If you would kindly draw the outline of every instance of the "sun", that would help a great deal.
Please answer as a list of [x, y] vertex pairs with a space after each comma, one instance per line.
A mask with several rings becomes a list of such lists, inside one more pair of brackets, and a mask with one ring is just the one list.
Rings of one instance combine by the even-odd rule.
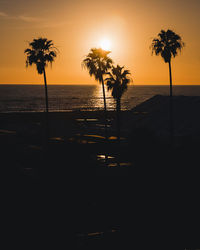
[[102, 49], [105, 50], [111, 50], [111, 41], [109, 39], [105, 38], [101, 40], [99, 44]]

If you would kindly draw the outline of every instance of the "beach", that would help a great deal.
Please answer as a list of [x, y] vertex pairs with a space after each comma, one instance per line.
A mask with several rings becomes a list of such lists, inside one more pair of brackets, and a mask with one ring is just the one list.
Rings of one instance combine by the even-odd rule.
[[[36, 245], [41, 237], [43, 243], [47, 244], [47, 239], [52, 238], [48, 243], [57, 245], [59, 240], [73, 241], [74, 249], [85, 249], [86, 244], [89, 249], [100, 247], [129, 243], [136, 244], [144, 237], [154, 242], [153, 234], [157, 234], [162, 242], [168, 236], [168, 243], [177, 229], [184, 235], [188, 233], [187, 229], [182, 230], [182, 222], [189, 226], [190, 221], [182, 216], [178, 211], [186, 212], [191, 204], [184, 201], [189, 199], [190, 195], [185, 193], [185, 187], [184, 183], [188, 183], [197, 171], [195, 166], [198, 156], [195, 150], [196, 144], [191, 145], [183, 144], [178, 146], [172, 151], [167, 143], [160, 136], [156, 136], [148, 126], [151, 122], [154, 112], [152, 108], [159, 101], [155, 98], [137, 109], [122, 112], [123, 121], [122, 138], [120, 145], [115, 138], [116, 134], [115, 112], [107, 112], [109, 141], [105, 141], [104, 126], [104, 111], [88, 111], [49, 113], [49, 119], [48, 144], [46, 144], [46, 113], [9, 113], [0, 115], [1, 157], [2, 163], [1, 174], [4, 187], [3, 208], [6, 218], [5, 225], [12, 225], [14, 235], [20, 240], [22, 233], [29, 243], [34, 241]], [[165, 230], [172, 222], [175, 226], [166, 237]], [[143, 124], [131, 130], [130, 125], [137, 124]], [[151, 224], [156, 225], [155, 231], [151, 229]], [[21, 230], [16, 228], [20, 222]]]
[[[5, 198], [4, 196], [5, 215], [10, 209], [15, 207], [15, 213], [9, 216], [10, 223], [14, 226], [13, 220], [20, 219], [20, 223], [26, 227], [30, 233], [30, 237], [34, 235], [30, 226], [37, 229], [36, 220], [38, 224], [51, 213], [51, 220], [55, 220], [51, 226], [47, 220], [44, 225], [45, 234], [49, 233], [49, 226], [56, 236], [58, 230], [61, 235], [61, 228], [55, 230], [60, 222], [56, 221], [56, 216], [62, 216], [61, 220], [68, 220], [66, 229], [69, 235], [77, 236], [77, 240], [82, 238], [78, 236], [90, 232], [107, 231], [118, 230], [119, 222], [115, 213], [112, 214], [106, 210], [106, 206], [113, 210], [115, 205], [112, 201], [117, 202], [117, 193], [112, 191], [112, 185], [117, 186], [120, 178], [128, 175], [127, 170], [122, 166], [118, 169], [107, 165], [107, 173], [105, 170], [105, 154], [108, 154], [108, 163], [116, 164], [116, 158], [113, 163], [113, 158], [117, 155], [118, 149], [113, 141], [106, 145], [104, 135], [104, 112], [78, 112], [49, 113], [49, 138], [48, 146], [46, 145], [45, 130], [45, 113], [32, 113], [0, 114], [1, 128], [0, 127], [2, 163], [1, 174], [3, 178]], [[108, 120], [114, 119], [116, 113], [112, 112], [107, 115]], [[84, 134], [97, 136], [91, 136], [80, 140]], [[125, 157], [122, 152], [117, 161]], [[39, 207], [47, 211], [42, 215]], [[30, 224], [28, 226], [25, 218], [28, 218]]]

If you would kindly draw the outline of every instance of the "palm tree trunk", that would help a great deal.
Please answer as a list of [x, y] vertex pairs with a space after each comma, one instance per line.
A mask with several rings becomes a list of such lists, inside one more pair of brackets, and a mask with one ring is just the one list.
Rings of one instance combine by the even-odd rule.
[[172, 85], [172, 79], [171, 64], [171, 59], [169, 62], [169, 69], [170, 85], [170, 108], [169, 112], [170, 124], [170, 143], [172, 147], [173, 145], [173, 138], [174, 134], [173, 121], [173, 100]]
[[121, 128], [121, 126], [120, 121], [121, 123], [120, 117], [121, 103], [119, 97], [116, 101], [116, 106], [117, 120], [117, 134], [118, 142], [120, 142]]
[[46, 76], [45, 67], [43, 71], [44, 78], [45, 90], [45, 94], [46, 108], [46, 112], [47, 114], [49, 110], [48, 109], [48, 94], [47, 85]]
[[43, 72], [44, 78], [45, 90], [45, 94], [46, 110], [46, 114], [45, 125], [46, 123], [45, 130], [46, 137], [45, 139], [46, 147], [48, 143], [49, 131], [49, 119], [48, 114], [49, 110], [48, 105], [48, 93], [47, 86], [46, 75], [45, 68], [44, 68]]
[[102, 78], [102, 88], [103, 92], [104, 106], [104, 112], [105, 118], [104, 116], [105, 122], [105, 137], [107, 141], [108, 138], [107, 123], [107, 109], [106, 102], [105, 89], [103, 77]]

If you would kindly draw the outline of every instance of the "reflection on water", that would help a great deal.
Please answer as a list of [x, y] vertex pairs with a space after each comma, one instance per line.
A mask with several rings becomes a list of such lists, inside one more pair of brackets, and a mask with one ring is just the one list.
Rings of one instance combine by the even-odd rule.
[[105, 230], [107, 231], [93, 232], [85, 232], [77, 233], [76, 236], [77, 240], [80, 241], [86, 241], [93, 238], [97, 239], [101, 239], [102, 238], [107, 237], [114, 233], [119, 233], [120, 231], [120, 227], [112, 227], [112, 228]]
[[[56, 111], [90, 110], [103, 109], [104, 107], [102, 88], [101, 84], [97, 83], [96, 85], [48, 85], [49, 99], [49, 111]], [[16, 84], [14, 85], [0, 85], [0, 112], [41, 112], [45, 111], [45, 104], [44, 85], [20, 85]], [[121, 110], [128, 110], [132, 108], [157, 94], [162, 95], [169, 95], [169, 86], [135, 86], [133, 85], [128, 87], [128, 89], [122, 97], [121, 104]], [[179, 95], [200, 96], [200, 86], [174, 86], [174, 95]], [[115, 102], [105, 86], [107, 105], [108, 110], [115, 110]]]
[[121, 163], [114, 162], [116, 163], [112, 163], [108, 164], [108, 167], [129, 167], [133, 165], [129, 162], [125, 162]]
[[114, 159], [114, 157], [112, 156], [101, 155], [97, 155], [97, 160], [101, 161], [105, 161], [107, 159]]
[[[103, 109], [104, 107], [103, 93], [102, 86], [99, 84], [100, 85], [96, 85], [93, 93], [92, 106], [95, 108], [99, 109]], [[107, 110], [111, 110], [115, 109], [115, 102], [111, 94], [112, 93], [108, 91], [106, 87], [105, 88], [105, 92], [106, 100]]]
[[109, 155], [102, 154], [100, 155], [95, 156], [97, 157], [97, 161], [98, 161], [104, 165], [102, 166], [112, 167], [110, 168], [115, 167], [129, 167], [133, 165], [129, 162], [122, 162], [117, 159], [116, 158], [116, 157]]

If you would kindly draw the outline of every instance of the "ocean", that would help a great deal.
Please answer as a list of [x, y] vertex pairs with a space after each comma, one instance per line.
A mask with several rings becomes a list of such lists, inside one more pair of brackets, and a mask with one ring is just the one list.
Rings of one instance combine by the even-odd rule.
[[[101, 85], [48, 85], [49, 109], [52, 112], [82, 110], [103, 110], [103, 101]], [[19, 112], [44, 112], [45, 108], [44, 87], [43, 85], [0, 85], [0, 113]], [[164, 95], [169, 95], [169, 86], [153, 85], [155, 86], [137, 86], [131, 85], [123, 96], [121, 101], [122, 105], [122, 110], [128, 110], [157, 94]], [[173, 95], [200, 96], [200, 86], [194, 86], [190, 85], [184, 86], [174, 86], [173, 87]], [[115, 102], [110, 92], [106, 91], [107, 106], [108, 110], [115, 110]]]

